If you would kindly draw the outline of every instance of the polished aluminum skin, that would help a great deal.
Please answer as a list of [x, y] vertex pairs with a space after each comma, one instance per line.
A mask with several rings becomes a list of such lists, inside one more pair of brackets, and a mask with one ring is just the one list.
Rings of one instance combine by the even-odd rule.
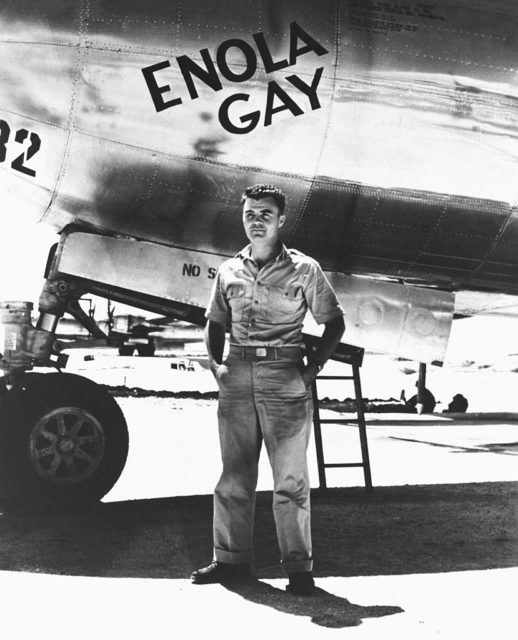
[[[452, 290], [474, 290], [518, 294], [518, 6], [511, 0], [417, 2], [364, 0], [238, 0], [162, 0], [148, 1], [60, 0], [0, 2], [0, 194], [5, 214], [47, 221], [59, 230], [71, 224], [87, 229], [226, 256], [235, 253], [246, 240], [241, 230], [239, 196], [246, 186], [261, 181], [283, 187], [290, 201], [284, 241], [318, 259], [328, 271], [385, 277]], [[194, 78], [199, 97], [191, 100], [176, 59], [184, 54], [201, 65], [203, 48], [215, 61], [218, 48], [229, 37], [247, 42], [257, 54], [257, 70], [247, 82], [231, 82], [219, 75], [222, 87], [218, 92]], [[293, 65], [267, 73], [252, 34], [263, 34], [274, 62], [288, 58], [292, 22], [296, 22], [329, 52], [320, 56], [311, 51], [299, 56]], [[229, 133], [217, 118], [222, 102], [237, 92], [248, 94], [250, 100], [233, 103], [228, 112], [233, 122], [257, 109], [262, 116], [254, 130], [244, 134]], [[182, 103], [157, 112], [141, 69], [166, 61], [171, 65], [155, 74], [158, 85], [170, 87], [163, 100], [181, 97]], [[264, 126], [268, 86], [273, 81], [283, 88], [303, 112], [298, 116], [286, 109], [272, 114], [270, 125]], [[320, 66], [324, 68], [318, 86], [319, 109], [287, 79], [294, 74], [309, 84]], [[237, 47], [228, 49], [227, 64], [238, 75], [247, 67]]]
[[[149, 242], [117, 237], [117, 238], [82, 232], [74, 232], [63, 236], [55, 263], [57, 271], [64, 276], [74, 279], [84, 279], [122, 291], [130, 290], [136, 294], [144, 294], [162, 302], [174, 301], [190, 307], [204, 308], [210, 296], [216, 272], [224, 259], [219, 255], [173, 248]], [[337, 273], [327, 275], [345, 311], [347, 328], [345, 336], [348, 344], [396, 355], [423, 362], [444, 362], [454, 309], [454, 294], [446, 291]], [[320, 335], [322, 331], [310, 314], [306, 314], [304, 332], [311, 335]]]

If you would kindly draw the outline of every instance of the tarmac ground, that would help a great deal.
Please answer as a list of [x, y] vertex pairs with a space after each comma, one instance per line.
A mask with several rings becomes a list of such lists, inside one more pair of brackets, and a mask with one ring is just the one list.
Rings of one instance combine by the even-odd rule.
[[[462, 417], [369, 414], [368, 433], [375, 492], [366, 494], [361, 469], [328, 470], [329, 492], [320, 492], [313, 442], [310, 447], [315, 574], [318, 590], [312, 598], [298, 598], [286, 594], [279, 566], [271, 504], [271, 481], [267, 460], [261, 460], [256, 526], [256, 579], [229, 586], [191, 586], [189, 572], [211, 560], [211, 492], [219, 472], [215, 401], [119, 398], [130, 429], [130, 455], [123, 475], [103, 503], [89, 513], [45, 516], [0, 515], [0, 582], [3, 602], [2, 625], [10, 639], [108, 638], [114, 640], [146, 637], [160, 639], [178, 635], [227, 639], [277, 637], [318, 638], [340, 633], [340, 637], [357, 638], [515, 638], [518, 619], [515, 587], [518, 577], [518, 464], [518, 422], [516, 414], [467, 415]], [[329, 461], [359, 458], [357, 427], [327, 424], [323, 443]]]

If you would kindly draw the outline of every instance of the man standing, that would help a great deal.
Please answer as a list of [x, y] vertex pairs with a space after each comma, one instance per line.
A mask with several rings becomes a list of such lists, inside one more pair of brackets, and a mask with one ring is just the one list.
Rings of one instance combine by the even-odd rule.
[[[206, 314], [208, 321], [205, 334], [211, 369], [219, 385], [218, 418], [223, 471], [214, 493], [214, 560], [208, 566], [193, 572], [191, 579], [194, 584], [220, 583], [250, 576], [253, 559], [252, 542], [259, 454], [264, 439], [274, 478], [273, 508], [283, 570], [290, 580], [286, 590], [297, 595], [309, 595], [314, 589], [310, 521], [310, 488], [306, 456], [312, 421], [311, 383], [336, 347], [344, 331], [343, 311], [330, 285], [316, 261], [295, 250], [286, 248], [279, 240], [279, 233], [285, 221], [286, 195], [272, 185], [256, 185], [247, 189], [243, 195], [243, 225], [250, 244], [219, 268]], [[317, 322], [326, 326], [315, 353], [305, 366], [302, 359], [302, 324], [308, 307]], [[230, 320], [231, 330], [228, 358], [222, 363], [226, 325]]]

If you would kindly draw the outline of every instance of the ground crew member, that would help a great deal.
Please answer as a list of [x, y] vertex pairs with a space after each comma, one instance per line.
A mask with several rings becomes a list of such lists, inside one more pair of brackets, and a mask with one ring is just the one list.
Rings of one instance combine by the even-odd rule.
[[[250, 576], [253, 562], [252, 540], [259, 453], [264, 439], [274, 478], [273, 507], [283, 570], [290, 580], [286, 590], [297, 595], [309, 595], [314, 589], [310, 524], [310, 491], [306, 455], [312, 420], [311, 382], [335, 349], [344, 331], [343, 311], [329, 283], [315, 260], [295, 250], [286, 248], [279, 240], [279, 232], [285, 222], [286, 194], [271, 185], [256, 185], [247, 189], [243, 195], [243, 225], [250, 244], [233, 258], [226, 261], [218, 271], [206, 315], [208, 319], [205, 335], [211, 369], [219, 385], [218, 419], [223, 471], [214, 493], [214, 560], [208, 566], [193, 572], [191, 579], [195, 584], [220, 583]], [[308, 307], [318, 323], [326, 325], [316, 352], [305, 365], [302, 358], [302, 323]], [[222, 363], [225, 340], [225, 327], [230, 320], [231, 328], [228, 358]]]
[[[434, 396], [430, 390], [425, 387], [422, 390], [422, 396], [421, 400], [422, 404], [422, 413], [433, 413], [436, 405], [436, 401]], [[406, 407], [412, 412], [418, 412], [417, 408], [418, 400], [418, 395], [416, 394], [407, 401], [405, 401]], [[416, 381], [415, 386], [417, 387], [419, 383]], [[402, 398], [404, 401], [404, 394], [402, 394]]]
[[466, 413], [468, 406], [468, 401], [462, 394], [458, 393], [453, 396], [452, 401], [448, 404], [448, 408], [442, 411], [444, 413]]

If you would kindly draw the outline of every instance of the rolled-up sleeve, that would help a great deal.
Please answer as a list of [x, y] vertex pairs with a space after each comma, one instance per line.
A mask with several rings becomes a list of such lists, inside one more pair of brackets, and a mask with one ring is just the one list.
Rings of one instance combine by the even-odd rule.
[[322, 324], [337, 317], [344, 315], [344, 311], [334, 291], [318, 263], [314, 261], [310, 267], [310, 271], [305, 290], [305, 296], [309, 309], [315, 320], [318, 324]]
[[223, 289], [223, 280], [221, 270], [218, 270], [211, 294], [205, 314], [205, 317], [212, 321], [223, 324], [227, 324], [231, 319], [230, 308]]

